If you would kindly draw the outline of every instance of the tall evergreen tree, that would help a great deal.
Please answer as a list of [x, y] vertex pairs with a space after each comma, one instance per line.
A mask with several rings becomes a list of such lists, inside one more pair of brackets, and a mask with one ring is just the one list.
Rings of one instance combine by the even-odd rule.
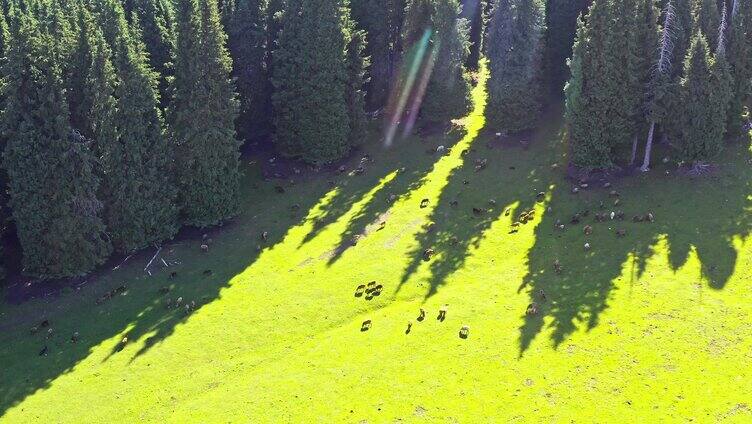
[[55, 61], [55, 51], [52, 37], [41, 32], [35, 18], [27, 14], [15, 14], [10, 32], [15, 42], [10, 46], [5, 74], [9, 77], [4, 91], [7, 103], [0, 125], [3, 136], [7, 141], [4, 156], [4, 168], [8, 171], [11, 204], [23, 253], [24, 273], [43, 278], [65, 277], [85, 274], [104, 261], [110, 252], [110, 246], [103, 236], [104, 226], [99, 217], [100, 203], [95, 196], [98, 183], [93, 171], [93, 160], [85, 140], [73, 132], [69, 124], [69, 112], [59, 66]]
[[459, 5], [457, 0], [408, 0], [405, 15], [405, 23], [403, 29], [403, 63], [409, 64], [426, 31], [430, 31], [430, 48], [423, 66], [424, 75], [431, 74], [424, 89], [419, 85], [415, 95], [422, 98], [420, 109], [421, 120], [425, 122], [446, 122], [467, 112], [470, 106], [470, 87], [463, 68], [469, 50], [467, 21], [459, 18]]
[[682, 79], [680, 89], [682, 104], [681, 116], [683, 116], [681, 137], [679, 147], [683, 159], [697, 167], [714, 158], [721, 151], [725, 122], [725, 107], [717, 107], [717, 83], [713, 73], [713, 63], [707, 42], [702, 33], [698, 31], [692, 40], [689, 52], [684, 63], [684, 75]]
[[610, 0], [595, 0], [591, 6], [586, 19], [580, 20], [577, 37], [573, 50], [573, 56], [570, 61], [571, 77], [565, 90], [567, 127], [573, 165], [586, 169], [610, 168], [614, 165], [612, 151], [625, 138], [624, 129], [624, 106], [615, 100], [620, 92], [623, 82], [617, 79], [620, 74], [618, 67], [622, 66], [617, 59], [620, 53], [616, 51], [614, 42], [615, 34], [611, 25], [615, 22], [613, 4]]
[[571, 75], [567, 66], [567, 59], [572, 56], [572, 49], [577, 29], [578, 16], [586, 12], [591, 0], [547, 0], [546, 5], [546, 29], [544, 57], [544, 64], [546, 79], [551, 90], [556, 96], [561, 96], [563, 87]]
[[271, 81], [266, 66], [267, 43], [266, 24], [266, 0], [237, 0], [233, 14], [228, 23], [228, 47], [233, 60], [233, 74], [236, 80], [240, 101], [240, 112], [238, 118], [237, 127], [240, 137], [247, 140], [252, 139], [261, 139], [267, 137], [271, 130], [271, 96], [272, 90]]
[[487, 0], [461, 0], [461, 18], [465, 19], [469, 24], [468, 40], [470, 44], [469, 53], [466, 62], [467, 69], [476, 70], [479, 68], [479, 62], [484, 48], [483, 43], [486, 21], [485, 13], [487, 6]]
[[734, 0], [731, 12], [731, 28], [729, 32], [727, 55], [732, 75], [732, 97], [729, 109], [729, 120], [728, 127], [732, 136], [738, 135], [742, 130], [741, 120], [745, 107], [752, 107], [752, 0]]
[[500, 0], [493, 10], [489, 28], [487, 53], [489, 59], [490, 77], [488, 85], [488, 104], [486, 108], [488, 123], [490, 127], [512, 132], [533, 128], [537, 122], [541, 107], [542, 83], [542, 61], [544, 26], [545, 19], [543, 2], [536, 0]]
[[169, 97], [167, 93], [168, 81], [172, 74], [172, 65], [175, 48], [173, 6], [171, 0], [136, 0], [134, 11], [141, 26], [143, 40], [148, 54], [150, 66], [157, 72], [159, 80], [159, 91], [162, 108], [166, 108]]
[[348, 68], [346, 49], [351, 33], [347, 11], [340, 0], [288, 0], [278, 48], [274, 53], [273, 81], [275, 89], [273, 100], [275, 113], [276, 141], [278, 149], [285, 156], [298, 158], [314, 164], [328, 163], [344, 156], [350, 151], [352, 144], [349, 109], [347, 100], [348, 82]]
[[202, 1], [200, 5], [196, 0], [179, 0], [177, 7], [178, 24], [175, 75], [171, 90], [173, 96], [168, 116], [173, 138], [177, 145], [177, 163], [179, 179], [179, 203], [181, 207], [183, 220], [186, 224], [201, 227], [217, 224], [237, 214], [239, 210], [239, 143], [235, 137], [234, 123], [238, 112], [238, 105], [231, 78], [232, 62], [225, 47], [226, 36], [222, 29], [216, 0]]
[[164, 133], [157, 88], [157, 75], [149, 66], [147, 53], [141, 37], [138, 15], [134, 13], [130, 28], [120, 3], [113, 0], [103, 0], [99, 3], [100, 19], [110, 24], [112, 49], [98, 29], [94, 33], [92, 50], [95, 55], [86, 72], [85, 99], [81, 115], [87, 118], [84, 126], [95, 141], [101, 161], [100, 172], [103, 178], [101, 197], [105, 205], [105, 221], [114, 246], [125, 253], [172, 237], [178, 229], [177, 220], [176, 188], [173, 176], [174, 148]]
[[367, 81], [366, 70], [370, 64], [369, 58], [365, 57], [366, 41], [366, 35], [365, 31], [359, 30], [353, 30], [347, 48], [347, 52], [346, 56], [348, 81], [346, 91], [346, 98], [348, 109], [348, 113], [350, 124], [350, 138], [354, 144], [359, 142], [365, 134], [366, 130], [365, 100], [366, 94], [364, 90], [364, 86]]
[[720, 23], [720, 16], [718, 4], [715, 0], [697, 0], [695, 7], [695, 13], [698, 26], [707, 39], [710, 46], [716, 46], [718, 42], [718, 30]]
[[649, 170], [653, 143], [657, 125], [661, 125], [667, 122], [671, 115], [669, 111], [673, 89], [672, 79], [674, 64], [674, 47], [673, 36], [678, 21], [675, 8], [670, 0], [666, 4], [663, 13], [663, 23], [660, 31], [659, 52], [653, 63], [651, 76], [647, 86], [646, 111], [646, 116], [649, 126], [643, 162], [641, 169], [644, 173]]
[[391, 84], [394, 77], [398, 59], [400, 54], [399, 47], [399, 40], [404, 11], [404, 0], [353, 0], [351, 3], [353, 18], [356, 22], [358, 28], [366, 31], [368, 41], [364, 54], [370, 57], [369, 78], [367, 85], [367, 109], [372, 110], [377, 110], [386, 104], [390, 91]]

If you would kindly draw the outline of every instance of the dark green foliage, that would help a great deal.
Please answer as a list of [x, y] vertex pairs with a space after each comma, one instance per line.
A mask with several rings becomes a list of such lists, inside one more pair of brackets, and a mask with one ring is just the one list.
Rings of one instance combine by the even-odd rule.
[[239, 143], [235, 137], [234, 123], [238, 112], [238, 104], [231, 79], [232, 62], [225, 47], [226, 36], [222, 29], [216, 1], [180, 0], [177, 4], [177, 48], [174, 79], [171, 88], [173, 97], [167, 114], [174, 141], [177, 145], [177, 172], [179, 179], [179, 203], [181, 207], [183, 222], [189, 225], [203, 227], [219, 223], [239, 213]]
[[11, 31], [13, 39], [18, 41], [10, 46], [4, 73], [8, 78], [4, 89], [7, 105], [2, 117], [2, 134], [7, 143], [4, 156], [4, 166], [8, 173], [11, 204], [23, 253], [24, 272], [30, 275], [46, 278], [75, 276], [86, 273], [105, 260], [110, 251], [109, 243], [103, 238], [104, 226], [99, 217], [100, 204], [95, 195], [98, 183], [93, 171], [93, 160], [86, 141], [71, 130], [69, 123], [69, 112], [60, 70], [54, 60], [55, 52], [52, 37], [42, 34], [32, 16], [24, 14], [14, 16]]
[[742, 127], [741, 117], [744, 112], [745, 105], [749, 108], [752, 104], [752, 2], [748, 0], [736, 0], [736, 11], [732, 9], [731, 24], [728, 43], [727, 56], [731, 68], [732, 78], [732, 97], [729, 112], [729, 130], [732, 135], [738, 135]]
[[586, 169], [610, 168], [614, 165], [612, 152], [613, 148], [629, 136], [624, 134], [624, 108], [616, 94], [620, 93], [623, 82], [616, 79], [620, 73], [617, 67], [624, 66], [615, 60], [621, 53], [615, 50], [613, 26], [614, 18], [613, 3], [607, 0], [594, 0], [586, 19], [580, 21], [570, 66], [572, 76], [565, 90], [567, 102], [566, 111], [571, 158], [574, 165]]
[[347, 46], [347, 53], [346, 57], [347, 63], [348, 84], [346, 90], [346, 98], [350, 123], [350, 138], [354, 144], [360, 143], [366, 132], [365, 97], [364, 85], [366, 82], [366, 70], [369, 66], [369, 59], [363, 55], [366, 48], [366, 35], [364, 31], [360, 30], [356, 30], [352, 32], [351, 38]]
[[[432, 68], [421, 106], [420, 117], [423, 122], [445, 122], [463, 115], [469, 110], [470, 104], [469, 96], [470, 87], [463, 68], [469, 49], [466, 20], [458, 19], [459, 7], [457, 0], [409, 0], [406, 7], [405, 22], [403, 29], [404, 64], [408, 64], [413, 60], [417, 45], [427, 30], [431, 31], [430, 45], [421, 72], [425, 73], [427, 67]], [[423, 94], [419, 88], [417, 95]]]
[[275, 90], [273, 98], [276, 132], [276, 145], [281, 154], [315, 164], [327, 163], [343, 157], [350, 151], [352, 145], [350, 121], [347, 98], [348, 86], [348, 66], [346, 54], [346, 47], [350, 37], [349, 19], [339, 0], [288, 0], [278, 48], [274, 53], [273, 83]]
[[546, 28], [544, 60], [546, 79], [552, 91], [556, 96], [560, 96], [562, 88], [571, 75], [566, 60], [571, 57], [576, 30], [578, 16], [582, 13], [586, 13], [590, 0], [547, 0], [546, 5]]
[[699, 28], [708, 41], [709, 46], [716, 46], [718, 42], [718, 30], [720, 23], [720, 15], [718, 5], [716, 0], [697, 0], [695, 7], [695, 14]]
[[461, 17], [467, 20], [469, 24], [469, 30], [468, 39], [470, 46], [469, 53], [466, 62], [467, 69], [478, 70], [482, 51], [484, 50], [483, 42], [486, 20], [485, 12], [487, 8], [487, 2], [493, 0], [461, 0]]
[[535, 127], [540, 113], [542, 89], [542, 60], [544, 25], [545, 20], [543, 3], [537, 0], [500, 0], [493, 11], [489, 26], [487, 54], [489, 59], [490, 77], [488, 84], [488, 102], [486, 113], [489, 127], [510, 132], [517, 132]]
[[[684, 64], [684, 76], [680, 84], [682, 128], [679, 146], [680, 152], [684, 160], [693, 164], [700, 163], [713, 159], [722, 149], [725, 124], [724, 93], [719, 93], [719, 89], [724, 90], [719, 87], [718, 74], [710, 54], [708, 44], [704, 36], [699, 32], [692, 38], [692, 43]], [[725, 66], [723, 63], [717, 66]]]
[[157, 72], [159, 80], [159, 91], [162, 107], [166, 107], [169, 97], [167, 93], [168, 80], [172, 75], [172, 64], [175, 47], [173, 6], [171, 0], [136, 0], [134, 11], [142, 29], [142, 38], [147, 50], [151, 67]]
[[233, 60], [233, 74], [235, 78], [240, 99], [240, 111], [236, 127], [241, 138], [248, 140], [265, 138], [270, 134], [272, 109], [271, 104], [272, 87], [266, 64], [267, 44], [266, 23], [266, 0], [238, 0], [235, 5], [234, 12], [228, 21], [228, 47]]
[[353, 18], [356, 22], [359, 29], [366, 31], [367, 45], [364, 53], [370, 57], [369, 78], [366, 98], [368, 110], [375, 110], [384, 106], [388, 99], [400, 52], [400, 45], [399, 41], [404, 12], [404, 0], [354, 0], [351, 2]]

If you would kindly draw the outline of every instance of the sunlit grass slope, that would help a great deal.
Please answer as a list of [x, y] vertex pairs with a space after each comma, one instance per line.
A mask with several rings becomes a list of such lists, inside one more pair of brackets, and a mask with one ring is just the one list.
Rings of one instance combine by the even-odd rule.
[[[675, 174], [674, 164], [659, 162], [650, 173], [614, 180], [611, 189], [596, 183], [574, 195], [566, 178], [559, 114], [552, 111], [528, 147], [495, 144], [492, 135], [482, 135], [484, 98], [482, 75], [472, 115], [448, 136], [406, 139], [386, 150], [375, 139], [364, 148], [373, 160], [362, 175], [321, 173], [295, 183], [261, 180], [256, 163], [247, 165], [243, 216], [213, 234], [208, 253], [201, 252], [201, 238], [165, 245], [163, 256], [172, 267], [155, 266], [152, 277], [142, 271], [153, 252], [146, 252], [79, 290], [18, 306], [0, 305], [0, 422], [251, 422], [255, 423], [374, 422], [634, 422], [711, 421], [748, 422], [752, 419], [752, 242], [751, 152], [737, 143], [726, 150], [715, 175], [695, 181]], [[370, 300], [353, 296], [357, 286], [373, 280], [384, 286], [382, 294]], [[164, 308], [164, 302], [178, 298], [198, 303], [195, 312]], [[595, 223], [594, 214], [623, 210], [627, 219]], [[28, 334], [42, 317], [48, 318], [54, 334]], [[124, 284], [128, 292], [97, 305], [99, 295]], [[512, 234], [512, 223], [530, 209], [535, 217]], [[653, 213], [654, 223], [633, 223], [632, 216]], [[590, 209], [580, 224], [569, 224], [573, 213]], [[537, 316], [524, 313], [532, 301], [540, 306]], [[443, 304], [449, 309], [443, 323], [435, 318]], [[463, 324], [471, 329], [466, 340], [457, 335]], [[372, 329], [361, 333], [361, 322], [371, 319]], [[428, 311], [425, 321], [416, 321], [420, 307]], [[445, 154], [428, 154], [440, 145], [448, 147]], [[609, 190], [618, 190], [620, 202], [616, 207]], [[49, 347], [48, 357], [37, 356], [44, 344]], [[77, 344], [68, 339], [75, 330], [81, 335]], [[564, 231], [554, 229], [557, 219], [567, 225]], [[592, 225], [594, 234], [585, 236], [583, 225]], [[162, 286], [172, 286], [169, 294], [158, 293]], [[557, 259], [562, 267], [561, 275], [553, 271]]]

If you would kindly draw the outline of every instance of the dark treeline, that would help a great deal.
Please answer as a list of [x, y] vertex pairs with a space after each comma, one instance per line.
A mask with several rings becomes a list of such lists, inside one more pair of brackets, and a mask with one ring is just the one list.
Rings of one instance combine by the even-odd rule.
[[560, 96], [565, 80], [568, 135], [574, 165], [588, 169], [613, 167], [623, 145], [635, 163], [640, 150], [647, 170], [653, 139], [667, 140], [689, 162], [701, 169], [721, 148], [724, 136], [738, 134], [750, 97], [752, 7], [749, 0], [593, 0], [223, 0], [0, 0], [0, 109], [2, 212], [21, 245], [23, 273], [45, 279], [87, 274], [114, 252], [129, 252], [171, 239], [183, 225], [203, 227], [219, 224], [239, 213], [240, 147], [244, 141], [271, 143], [280, 155], [316, 166], [340, 160], [364, 139], [367, 111], [384, 111], [385, 125], [417, 121], [418, 125], [445, 123], [469, 111], [470, 76], [485, 55], [490, 70], [487, 128], [507, 134], [533, 129], [548, 98]]

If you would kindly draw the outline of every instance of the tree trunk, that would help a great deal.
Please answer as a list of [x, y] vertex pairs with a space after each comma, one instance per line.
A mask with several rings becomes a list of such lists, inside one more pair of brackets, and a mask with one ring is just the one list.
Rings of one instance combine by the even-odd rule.
[[644, 161], [640, 171], [647, 172], [649, 169], [651, 153], [654, 133], [655, 126], [655, 122], [651, 122], [647, 140], [645, 152]]
[[633, 138], [632, 154], [631, 155], [630, 166], [635, 164], [636, 159], [638, 146], [638, 134], [635, 134]]

